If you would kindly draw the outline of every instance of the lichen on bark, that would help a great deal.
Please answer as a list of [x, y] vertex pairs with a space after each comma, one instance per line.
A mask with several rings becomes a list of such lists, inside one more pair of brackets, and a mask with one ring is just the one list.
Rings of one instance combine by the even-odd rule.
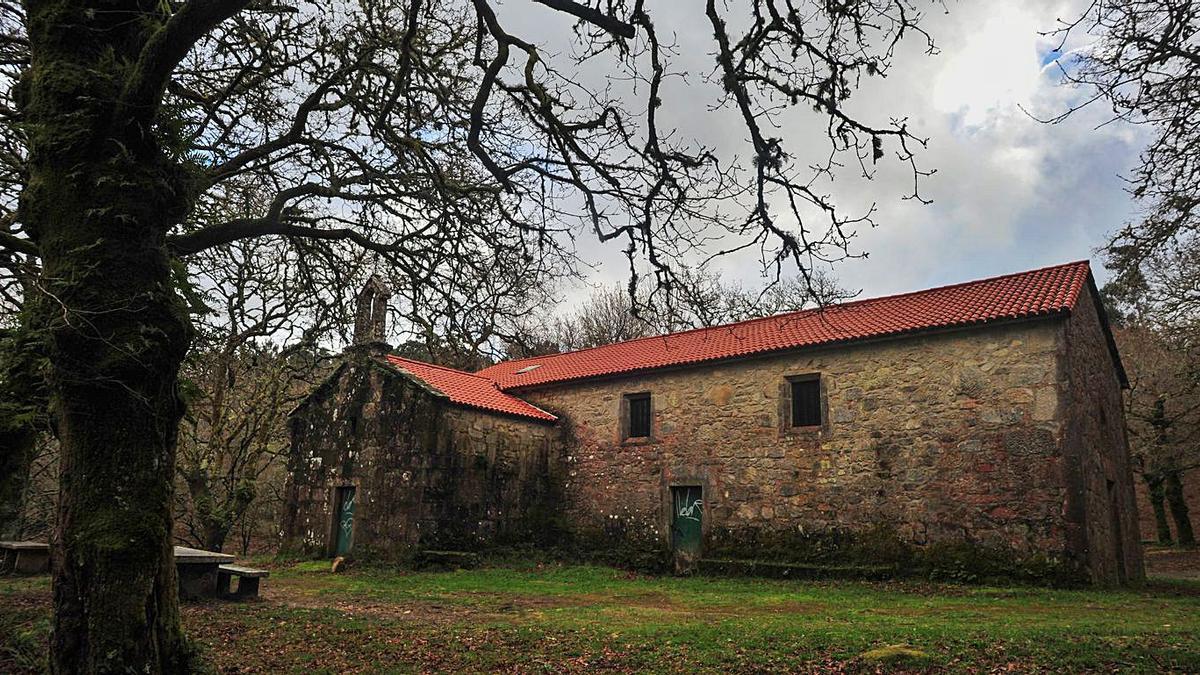
[[29, 138], [28, 179], [20, 199], [20, 212], [43, 260], [39, 321], [46, 330], [50, 416], [61, 447], [60, 494], [52, 560], [55, 608], [50, 665], [55, 672], [181, 672], [193, 663], [180, 629], [171, 541], [172, 477], [177, 427], [183, 408], [177, 392], [177, 372], [189, 342], [189, 323], [173, 287], [165, 234], [189, 209], [185, 170], [163, 146], [150, 109], [121, 110], [123, 92], [145, 37], [161, 27], [162, 17], [133, 1], [105, 3], [102, 12], [83, 3], [60, 0], [27, 4], [27, 27], [32, 59], [17, 96]]

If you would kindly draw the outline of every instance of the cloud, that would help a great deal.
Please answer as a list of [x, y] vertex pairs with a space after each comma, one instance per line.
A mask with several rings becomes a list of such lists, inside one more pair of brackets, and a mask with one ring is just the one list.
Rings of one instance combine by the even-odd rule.
[[[1058, 46], [1056, 37], [1041, 34], [1054, 28], [1059, 17], [1071, 17], [1082, 8], [1077, 3], [1007, 2], [955, 4], [947, 15], [931, 16], [927, 24], [942, 52], [928, 58], [907, 49], [899, 54], [892, 74], [884, 84], [860, 91], [864, 105], [882, 105], [908, 112], [916, 129], [931, 140], [922, 161], [939, 172], [927, 181], [923, 193], [935, 202], [927, 207], [895, 199], [908, 188], [908, 177], [895, 171], [883, 172], [874, 182], [844, 181], [835, 191], [845, 205], [874, 201], [879, 205], [878, 228], [863, 232], [857, 244], [871, 257], [842, 265], [838, 272], [844, 283], [874, 296], [1091, 257], [1107, 235], [1133, 214], [1120, 175], [1132, 164], [1144, 140], [1135, 129], [1118, 125], [1095, 128], [1106, 119], [1102, 107], [1086, 110], [1058, 125], [1043, 124], [1029, 116], [1049, 117], [1064, 110], [1084, 93], [1060, 85], [1057, 68], [1044, 68], [1044, 56]], [[1064, 49], [1065, 55], [1085, 47], [1088, 36], [1077, 36]]]
[[985, 126], [1034, 95], [1040, 83], [1040, 61], [1035, 36], [1041, 27], [1035, 12], [1017, 3], [995, 3], [989, 9], [991, 14], [985, 17], [973, 28], [959, 24], [958, 28], [968, 33], [942, 49], [942, 66], [934, 78], [929, 103], [931, 109], [944, 115], [955, 115], [960, 126], [971, 127]]
[[[879, 227], [860, 231], [855, 246], [869, 258], [845, 262], [835, 271], [845, 284], [875, 296], [1090, 257], [1107, 235], [1133, 214], [1119, 174], [1132, 165], [1144, 140], [1137, 130], [1116, 124], [1095, 128], [1106, 119], [1100, 106], [1055, 125], [1042, 124], [1028, 115], [1050, 116], [1063, 110], [1083, 93], [1060, 85], [1052, 57], [1058, 38], [1041, 34], [1056, 27], [1057, 19], [1077, 16], [1083, 2], [1015, 1], [949, 4], [949, 12], [931, 11], [923, 25], [936, 39], [941, 54], [929, 57], [915, 40], [901, 46], [888, 77], [867, 79], [851, 104], [876, 120], [907, 116], [911, 127], [930, 141], [920, 163], [938, 170], [922, 187], [923, 195], [935, 201], [930, 207], [900, 198], [911, 191], [911, 175], [893, 162], [882, 165], [873, 181], [862, 180], [848, 169], [826, 188], [849, 211], [861, 211], [876, 203]], [[745, 133], [729, 111], [708, 111], [717, 91], [701, 77], [712, 70], [711, 33], [696, 3], [649, 4], [657, 25], [673, 32], [680, 47], [672, 67], [688, 73], [687, 79], [674, 79], [666, 90], [660, 117], [685, 135], [746, 158]], [[517, 27], [535, 27], [549, 52], [570, 53], [568, 22], [534, 3], [508, 3], [504, 11]], [[823, 139], [823, 122], [799, 111], [781, 117], [779, 133], [792, 150], [820, 145], [806, 139]], [[581, 236], [580, 251], [600, 266], [593, 278], [600, 283], [624, 278], [625, 270], [618, 247], [602, 247]], [[757, 266], [743, 258], [723, 262], [724, 274], [754, 283]], [[1091, 38], [1080, 34], [1062, 48], [1063, 58], [1087, 46]], [[581, 81], [600, 81], [605, 74], [594, 64], [581, 69]], [[574, 289], [575, 298], [588, 289]]]

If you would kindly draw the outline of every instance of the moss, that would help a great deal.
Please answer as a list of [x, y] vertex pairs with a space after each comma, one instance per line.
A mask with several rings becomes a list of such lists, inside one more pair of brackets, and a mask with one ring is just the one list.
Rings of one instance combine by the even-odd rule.
[[1043, 554], [1015, 555], [1012, 551], [968, 542], [943, 542], [929, 545], [917, 550], [912, 567], [913, 573], [931, 580], [973, 583], [1014, 582], [1059, 587], [1071, 587], [1087, 584], [1088, 575], [1081, 565], [1066, 556], [1058, 557]]
[[858, 659], [865, 664], [887, 666], [920, 666], [929, 664], [931, 660], [927, 653], [905, 644], [894, 644], [869, 650], [859, 655]]
[[881, 580], [895, 577], [898, 572], [896, 567], [889, 565], [839, 565], [829, 564], [765, 562], [753, 560], [726, 560], [705, 558], [699, 561], [698, 570], [705, 575], [740, 577], [745, 576], [784, 579], [858, 579]]
[[[564, 516], [560, 505], [561, 501], [551, 494], [546, 494], [525, 510], [510, 529], [500, 533], [496, 539], [497, 546], [528, 545], [540, 548], [547, 548], [559, 546], [570, 546], [572, 539], [572, 530], [570, 521]], [[547, 493], [550, 488], [546, 485]]]
[[777, 574], [779, 568], [801, 570], [831, 570], [844, 569], [853, 577], [863, 570], [892, 569], [894, 576], [967, 583], [1012, 582], [1061, 587], [1076, 586], [1086, 583], [1087, 575], [1077, 562], [1065, 556], [1058, 557], [1041, 554], [1020, 555], [1010, 550], [964, 541], [916, 545], [905, 542], [888, 525], [880, 524], [866, 530], [790, 531], [781, 532], [762, 529], [721, 530], [711, 533], [712, 544], [706, 549], [705, 557], [713, 569], [712, 561], [739, 562], [736, 566], [718, 565], [719, 570], [743, 569], [749, 574], [762, 573]]
[[817, 531], [791, 530], [780, 531], [762, 528], [718, 529], [710, 533], [710, 542], [705, 551], [705, 557], [737, 559], [748, 557], [746, 552], [752, 552], [755, 559], [769, 562], [788, 563], [891, 565], [898, 567], [908, 567], [914, 558], [913, 547], [901, 540], [891, 527], [879, 525], [863, 531], [835, 529]]

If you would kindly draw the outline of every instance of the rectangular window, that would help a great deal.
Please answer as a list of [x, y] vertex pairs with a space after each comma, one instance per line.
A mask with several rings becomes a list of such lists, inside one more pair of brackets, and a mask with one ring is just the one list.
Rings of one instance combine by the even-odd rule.
[[792, 380], [791, 385], [791, 412], [792, 426], [798, 427], [807, 426], [820, 426], [822, 422], [822, 410], [819, 378], [807, 378], [800, 380]]
[[627, 438], [645, 438], [651, 436], [651, 402], [650, 393], [627, 395], [626, 400], [628, 415]]

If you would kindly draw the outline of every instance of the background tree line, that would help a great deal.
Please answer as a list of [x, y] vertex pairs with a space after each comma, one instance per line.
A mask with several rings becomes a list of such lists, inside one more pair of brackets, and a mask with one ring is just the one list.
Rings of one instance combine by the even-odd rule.
[[1144, 482], [1155, 519], [1155, 533], [1143, 532], [1144, 537], [1154, 536], [1160, 544], [1195, 545], [1195, 535], [1185, 489], [1200, 477], [1200, 324], [1193, 293], [1200, 281], [1200, 266], [1194, 250], [1172, 249], [1148, 256], [1135, 268], [1126, 270], [1105, 287], [1116, 339], [1131, 383], [1126, 395], [1126, 420], [1135, 470]]

